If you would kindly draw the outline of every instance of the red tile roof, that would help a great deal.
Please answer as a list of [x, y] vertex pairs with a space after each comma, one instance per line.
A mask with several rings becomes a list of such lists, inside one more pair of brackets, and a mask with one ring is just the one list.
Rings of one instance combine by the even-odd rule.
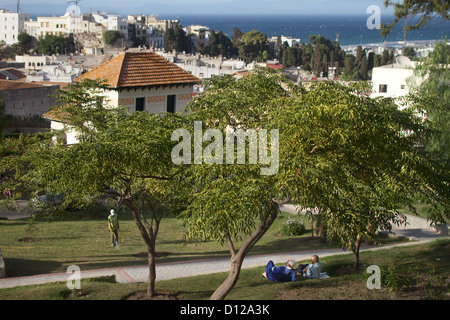
[[266, 67], [270, 69], [281, 69], [284, 67], [280, 64], [266, 64]]
[[75, 81], [81, 81], [84, 79], [89, 79], [93, 80], [98, 79], [106, 80], [106, 84], [112, 88], [120, 88], [150, 86], [177, 84], [193, 84], [201, 82], [201, 80], [164, 58], [153, 52], [126, 52], [126, 53], [112, 59], [75, 79]]
[[18, 90], [23, 89], [38, 88], [45, 87], [42, 85], [36, 84], [34, 83], [17, 81], [0, 79], [0, 91], [5, 90]]
[[0, 70], [0, 79], [9, 80], [18, 80], [25, 79], [26, 77], [26, 75], [21, 72], [20, 71], [13, 68], [8, 68]]
[[70, 123], [70, 121], [68, 118], [68, 113], [66, 112], [64, 107], [58, 107], [60, 108], [55, 108], [43, 114], [42, 117], [46, 119], [51, 120], [62, 122]]

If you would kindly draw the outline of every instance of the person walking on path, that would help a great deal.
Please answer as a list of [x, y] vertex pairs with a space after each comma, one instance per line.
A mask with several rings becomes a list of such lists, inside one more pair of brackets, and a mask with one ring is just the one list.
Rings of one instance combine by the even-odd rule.
[[109, 228], [111, 235], [111, 246], [113, 246], [117, 247], [118, 245], [118, 240], [119, 224], [118, 217], [113, 209], [111, 209], [110, 212], [110, 214], [108, 218], [108, 222]]

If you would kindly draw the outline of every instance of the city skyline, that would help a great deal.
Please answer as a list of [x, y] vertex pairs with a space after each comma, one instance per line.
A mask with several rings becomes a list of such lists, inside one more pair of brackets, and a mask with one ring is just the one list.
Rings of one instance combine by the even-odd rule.
[[[372, 5], [379, 6], [382, 14], [392, 14], [392, 8], [384, 8], [382, 0], [345, 0], [341, 1], [333, 0], [248, 0], [244, 1], [236, 0], [192, 0], [188, 2], [177, 0], [162, 1], [158, 0], [135, 0], [124, 5], [124, 1], [116, 0], [97, 0], [94, 4], [85, 0], [79, 0], [79, 4], [82, 14], [100, 10], [105, 12], [125, 15], [137, 13], [163, 15], [191, 15], [220, 14], [237, 15], [241, 14], [274, 15], [310, 15], [314, 14], [333, 15], [365, 15], [368, 7]], [[64, 14], [67, 8], [76, 1], [63, 0], [21, 0], [21, 11], [32, 14]], [[16, 12], [17, 0], [5, 0], [0, 7]]]

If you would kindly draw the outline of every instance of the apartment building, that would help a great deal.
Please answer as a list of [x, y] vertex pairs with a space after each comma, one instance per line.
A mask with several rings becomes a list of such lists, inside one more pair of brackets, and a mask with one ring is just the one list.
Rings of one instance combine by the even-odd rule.
[[29, 14], [23, 13], [16, 13], [9, 11], [11, 10], [0, 9], [0, 42], [4, 41], [8, 45], [12, 45], [18, 42], [18, 36], [21, 32], [25, 31], [25, 23], [30, 20]]

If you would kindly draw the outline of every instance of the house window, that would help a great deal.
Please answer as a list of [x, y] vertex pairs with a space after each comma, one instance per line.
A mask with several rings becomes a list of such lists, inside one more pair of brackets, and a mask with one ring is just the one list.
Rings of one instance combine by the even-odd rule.
[[403, 83], [401, 86], [401, 89], [405, 89], [406, 87]]
[[145, 109], [145, 98], [136, 98], [136, 111], [144, 111]]
[[167, 100], [167, 112], [170, 113], [175, 113], [176, 101], [176, 95], [168, 95]]
[[380, 84], [379, 87], [379, 92], [382, 93], [386, 93], [387, 91], [387, 85], [385, 84]]

